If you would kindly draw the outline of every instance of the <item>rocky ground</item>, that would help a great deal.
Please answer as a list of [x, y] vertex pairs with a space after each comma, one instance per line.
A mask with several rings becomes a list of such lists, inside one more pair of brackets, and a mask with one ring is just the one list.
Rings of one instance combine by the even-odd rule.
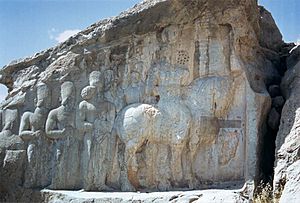
[[105, 203], [103, 202], [122, 203], [131, 202], [160, 203], [167, 202], [174, 203], [178, 202], [183, 203], [207, 203], [216, 202], [223, 203], [234, 202], [238, 203], [249, 202], [249, 196], [243, 196], [241, 190], [223, 190], [210, 190], [188, 191], [161, 192], [147, 193], [133, 193], [116, 192], [112, 193], [94, 192], [70, 191], [55, 191], [43, 190], [42, 192], [45, 197], [46, 201], [51, 203], [58, 202], [86, 202]]

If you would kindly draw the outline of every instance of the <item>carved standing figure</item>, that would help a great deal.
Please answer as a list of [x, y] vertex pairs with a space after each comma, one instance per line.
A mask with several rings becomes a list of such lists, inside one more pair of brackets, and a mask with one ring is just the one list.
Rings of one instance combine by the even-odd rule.
[[[184, 169], [182, 161], [184, 150], [188, 140], [191, 118], [191, 114], [181, 97], [182, 86], [186, 84], [189, 76], [189, 72], [186, 68], [176, 67], [176, 68], [169, 64], [162, 63], [153, 69], [152, 78], [149, 78], [147, 87], [151, 89], [151, 95], [155, 97], [158, 103], [153, 105], [147, 104], [133, 104], [128, 106], [120, 112], [116, 120], [115, 129], [118, 136], [121, 141], [125, 146], [124, 156], [120, 158], [121, 170], [121, 190], [135, 190], [140, 186], [136, 176], [138, 168], [138, 164], [135, 156], [138, 150], [147, 142], [154, 144], [163, 144], [171, 149], [171, 158], [166, 166], [170, 168], [170, 173], [166, 172], [160, 177], [156, 177], [156, 187], [160, 190], [167, 190], [173, 187], [178, 187], [180, 183], [184, 178]], [[174, 185], [170, 185], [172, 180]]]
[[73, 134], [74, 124], [74, 87], [73, 83], [68, 81], [69, 82], [64, 82], [61, 87], [61, 106], [55, 109], [51, 110], [48, 116], [46, 123], [46, 136], [50, 139], [57, 139], [67, 137], [65, 136]]
[[54, 155], [53, 170], [52, 183], [50, 188], [55, 189], [77, 189], [81, 187], [80, 178], [80, 141], [76, 139], [78, 138], [75, 129], [75, 110], [74, 106], [75, 98], [75, 89], [73, 83], [69, 81], [62, 83], [61, 90], [61, 106], [55, 109], [51, 110], [48, 116], [46, 123], [46, 136], [50, 139], [54, 141]]
[[104, 93], [104, 86], [101, 72], [97, 71], [93, 71], [89, 77], [89, 81], [90, 85], [86, 87], [82, 90], [81, 95], [84, 100], [79, 105], [79, 118], [78, 127], [84, 135], [84, 151], [82, 159], [83, 164], [84, 188], [86, 190], [111, 190], [106, 184], [106, 181], [109, 171], [110, 164], [108, 160], [110, 155], [109, 146], [110, 137], [115, 115], [115, 109], [114, 105], [107, 101], [105, 101], [103, 97]]
[[90, 168], [91, 160], [94, 157], [91, 157], [91, 152], [93, 135], [94, 129], [94, 124], [97, 114], [97, 110], [95, 105], [94, 104], [96, 103], [92, 101], [95, 100], [96, 87], [92, 86], [87, 86], [81, 91], [81, 95], [84, 100], [79, 105], [79, 114], [78, 121], [79, 119], [78, 127], [80, 131], [84, 134], [84, 144], [82, 160], [83, 185], [84, 189], [86, 190], [90, 190], [92, 186], [93, 182], [92, 169]]
[[[19, 126], [18, 117], [18, 110], [16, 109], [3, 109], [5, 110], [0, 110], [0, 114], [2, 122], [0, 124], [2, 128], [2, 130], [0, 133], [0, 166], [3, 166], [7, 150], [23, 150], [25, 147], [24, 142], [20, 137], [16, 131], [16, 128], [17, 130]], [[0, 187], [3, 186], [5, 187], [6, 183], [11, 179], [7, 179], [7, 181], [1, 180]], [[3, 167], [0, 169], [0, 177], [4, 177], [2, 173], [6, 171]]]
[[3, 128], [2, 129], [0, 133], [0, 139], [8, 138], [17, 133], [18, 132], [14, 132], [18, 127], [19, 122], [17, 122], [18, 118], [18, 110], [16, 109], [6, 109], [1, 111], [2, 123]]
[[144, 94], [144, 91], [145, 85], [142, 80], [141, 75], [137, 72], [131, 72], [130, 75], [130, 80], [129, 84], [127, 84], [124, 90], [125, 97], [125, 101], [127, 105], [128, 105], [141, 102]]
[[21, 118], [20, 128], [19, 131], [19, 135], [23, 140], [28, 142], [27, 153], [27, 166], [25, 176], [25, 187], [38, 187], [45, 186], [49, 184], [49, 172], [50, 174], [49, 165], [49, 154], [47, 141], [44, 139], [45, 133], [44, 134], [45, 125], [49, 110], [50, 98], [50, 92], [47, 85], [43, 83], [37, 84], [37, 90], [36, 107], [33, 113], [31, 112], [25, 112]]
[[96, 118], [97, 110], [92, 100], [94, 99], [96, 91], [96, 87], [92, 86], [88, 86], [81, 90], [81, 97], [82, 97], [84, 101], [82, 101], [79, 105], [79, 115], [78, 119], [79, 119], [78, 127], [81, 132], [84, 133], [84, 144], [86, 155], [84, 158], [84, 161], [89, 161], [91, 158], [91, 147], [92, 137], [94, 126], [94, 122]]

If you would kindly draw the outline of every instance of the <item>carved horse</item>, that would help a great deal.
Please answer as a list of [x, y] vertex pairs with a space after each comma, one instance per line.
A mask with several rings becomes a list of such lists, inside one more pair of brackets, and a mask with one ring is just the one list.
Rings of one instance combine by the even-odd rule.
[[[169, 145], [171, 148], [172, 155], [171, 162], [171, 166], [174, 177], [182, 177], [181, 159], [182, 153], [188, 141], [189, 131], [191, 120], [190, 114], [187, 108], [182, 111], [182, 106], [180, 111], [171, 113], [164, 109], [160, 110], [160, 105], [155, 106], [147, 104], [132, 104], [121, 111], [121, 112], [117, 117], [115, 125], [115, 129], [118, 137], [125, 146], [124, 155], [123, 159], [120, 161], [123, 178], [122, 182], [124, 183], [121, 189], [124, 190], [135, 190], [138, 184], [131, 181], [133, 179], [132, 175], [136, 174], [137, 170], [137, 161], [135, 157], [136, 152], [147, 142], [157, 143]], [[176, 121], [174, 116], [178, 116]], [[168, 189], [168, 185], [166, 189]]]
[[[170, 162], [173, 179], [179, 180], [183, 178], [182, 161], [182, 154], [188, 142], [189, 132], [191, 121], [192, 120], [190, 111], [184, 103], [181, 97], [180, 91], [182, 82], [182, 77], [188, 76], [188, 71], [185, 69], [176, 68], [178, 69], [161, 69], [158, 75], [159, 81], [152, 86], [158, 87], [158, 95], [160, 99], [155, 105], [137, 103], [125, 107], [118, 115], [115, 122], [114, 131], [121, 142], [125, 145], [124, 156], [120, 159], [121, 171], [121, 189], [124, 191], [131, 191], [136, 189], [140, 185], [133, 179], [138, 169], [137, 161], [135, 155], [138, 151], [146, 142], [163, 144], [169, 146], [170, 146], [172, 155]], [[170, 183], [165, 183], [164, 185], [158, 186], [160, 190], [165, 190], [170, 189], [171, 185]]]

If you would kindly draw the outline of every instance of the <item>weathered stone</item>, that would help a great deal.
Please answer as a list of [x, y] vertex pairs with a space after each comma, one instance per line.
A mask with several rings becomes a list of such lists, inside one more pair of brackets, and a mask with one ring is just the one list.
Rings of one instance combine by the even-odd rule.
[[[82, 90], [81, 95], [84, 100], [79, 105], [79, 117], [78, 126], [79, 130], [82, 130], [84, 138], [84, 150], [82, 158], [83, 186], [84, 190], [96, 190], [100, 191], [107, 190], [111, 190], [106, 184], [106, 179], [109, 174], [112, 160], [108, 160], [109, 155], [107, 153], [111, 154], [114, 152], [109, 150], [109, 144], [115, 116], [115, 106], [111, 103], [104, 100], [104, 84], [101, 80], [102, 76], [100, 71], [93, 71], [89, 76], [89, 85]], [[107, 92], [109, 89], [106, 89]]]
[[271, 97], [273, 98], [279, 96], [281, 96], [281, 91], [279, 86], [277, 85], [273, 85], [269, 86], [268, 90]]
[[[271, 105], [271, 99], [266, 88], [279, 77], [276, 65], [280, 59], [276, 51], [282, 40], [273, 21], [267, 22], [271, 17], [266, 11], [258, 12], [257, 2], [253, 0], [236, 1], [194, 0], [190, 1], [180, 0], [146, 0], [120, 16], [99, 22], [74, 36], [56, 47], [24, 60], [5, 66], [1, 71], [0, 81], [9, 87], [9, 94], [2, 106], [5, 123], [0, 135], [8, 137], [15, 135], [24, 140], [27, 149], [25, 167], [14, 173], [25, 172], [21, 188], [44, 188], [70, 190], [79, 189], [101, 191], [107, 190], [128, 191], [165, 191], [179, 189], [194, 189], [232, 186], [240, 183], [248, 185], [256, 175], [258, 159], [258, 147]], [[183, 201], [201, 201], [200, 197], [193, 193], [188, 197], [177, 198]], [[278, 86], [269, 92], [272, 96], [277, 96]], [[238, 201], [244, 201], [240, 196], [229, 194]], [[6, 141], [2, 151], [7, 150]], [[269, 40], [269, 34], [275, 35]], [[9, 191], [13, 191], [12, 183]]]
[[[27, 151], [27, 161], [24, 182], [24, 186], [28, 188], [46, 186], [47, 186], [51, 183], [49, 178], [51, 173], [50, 164], [51, 156], [51, 151], [45, 138], [45, 125], [47, 117], [49, 112], [50, 104], [50, 97], [51, 99], [50, 91], [46, 84], [42, 83], [37, 85], [37, 92], [36, 107], [33, 113], [31, 112], [26, 112], [22, 115], [21, 120], [19, 132], [19, 136], [28, 144]], [[43, 157], [39, 155], [44, 154]]]
[[299, 201], [300, 197], [300, 186], [299, 182], [300, 176], [300, 160], [299, 160], [295, 162], [286, 169], [287, 175], [286, 173], [286, 178], [287, 182], [285, 184], [280, 200], [280, 202], [285, 203], [291, 202], [295, 202]]
[[268, 116], [268, 123], [269, 127], [273, 130], [278, 130], [280, 121], [280, 115], [275, 108], [272, 108]]
[[[282, 110], [282, 114], [279, 131], [278, 132], [276, 142], [276, 161], [274, 179], [274, 196], [281, 202], [296, 202], [299, 198], [299, 157], [300, 139], [299, 132], [300, 112], [299, 105], [300, 85], [299, 81], [300, 71], [300, 60], [295, 64], [297, 65], [290, 64], [282, 80], [281, 87], [283, 91], [286, 101]], [[292, 54], [292, 59], [288, 58], [287, 61], [292, 60], [295, 58], [300, 58], [300, 57]]]
[[285, 102], [284, 98], [282, 96], [278, 96], [274, 98], [272, 98], [272, 107], [276, 108], [277, 111], [281, 110]]
[[84, 203], [89, 202], [103, 203], [107, 202], [116, 203], [133, 203], [131, 202], [138, 203], [142, 202], [145, 203], [157, 203], [172, 202], [170, 203], [183, 202], [206, 203], [217, 202], [244, 203], [249, 202], [248, 196], [242, 196], [240, 190], [236, 190], [230, 189], [226, 190], [214, 189], [215, 190], [189, 191], [177, 191], [165, 192], [143, 193], [117, 192], [111, 193], [97, 192], [67, 191], [61, 191], [43, 190], [42, 192], [44, 201], [49, 203], [66, 202]]
[[280, 49], [284, 44], [283, 39], [282, 41], [282, 36], [279, 30], [276, 25], [274, 20], [270, 12], [266, 10], [263, 6], [259, 6], [260, 18], [259, 23], [262, 28], [260, 34], [260, 42], [261, 46], [262, 46], [275, 51], [279, 51]]
[[300, 46], [295, 46], [294, 44], [294, 48], [291, 51], [291, 53], [289, 57], [287, 59], [287, 67], [289, 68], [293, 68], [300, 60]]
[[24, 150], [5, 150], [5, 156], [3, 160], [3, 165], [0, 166], [0, 175], [1, 179], [0, 188], [0, 200], [3, 201], [14, 201], [15, 197], [19, 195], [14, 193], [19, 191], [18, 190], [22, 184], [22, 180], [23, 174], [24, 163], [26, 159], [26, 151]]
[[51, 184], [48, 188], [57, 189], [62, 189], [66, 188], [75, 189], [81, 188], [80, 153], [80, 146], [81, 144], [78, 133], [75, 129], [75, 88], [73, 82], [67, 81], [61, 85], [61, 105], [57, 108], [50, 111], [46, 123], [45, 130], [47, 138], [53, 140], [52, 153], [52, 171], [51, 175], [52, 177]]

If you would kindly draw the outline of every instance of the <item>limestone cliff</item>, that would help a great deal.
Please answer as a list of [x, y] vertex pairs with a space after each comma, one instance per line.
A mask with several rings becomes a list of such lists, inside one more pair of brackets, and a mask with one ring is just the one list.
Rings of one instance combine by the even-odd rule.
[[260, 179], [264, 136], [268, 129], [267, 116], [271, 107], [270, 86], [280, 82], [280, 49], [283, 45], [282, 38], [270, 14], [264, 9], [257, 6], [256, 0], [158, 0], [152, 1], [146, 0], [116, 17], [98, 22], [59, 45], [26, 59], [9, 64], [1, 70], [0, 81], [9, 88], [9, 95], [1, 105], [1, 128], [0, 175], [3, 180], [0, 184], [1, 201], [6, 201], [48, 199], [39, 192], [43, 188], [55, 190], [120, 191], [166, 191], [180, 189], [224, 188], [228, 186], [248, 184], [255, 179]]

